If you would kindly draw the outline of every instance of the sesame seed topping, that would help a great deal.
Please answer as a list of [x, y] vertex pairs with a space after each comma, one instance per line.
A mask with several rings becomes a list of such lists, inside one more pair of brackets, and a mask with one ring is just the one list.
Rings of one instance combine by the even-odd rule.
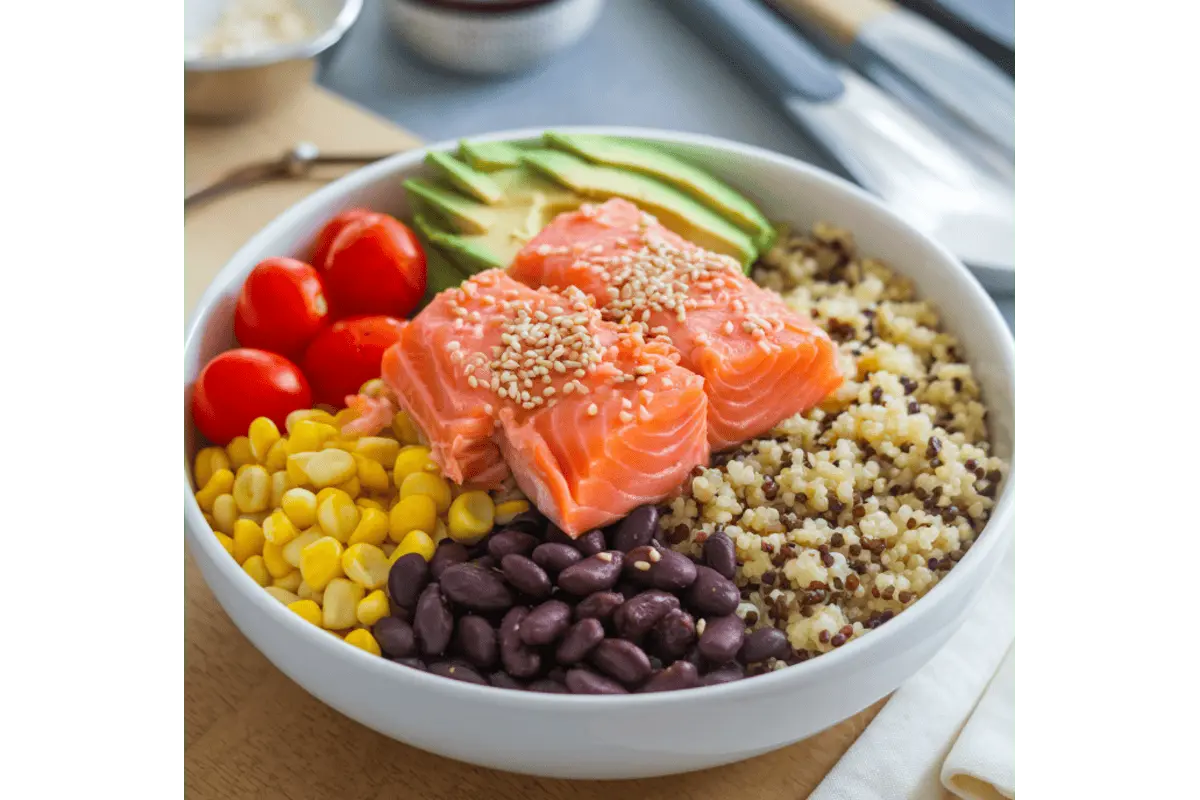
[[588, 405], [587, 414], [590, 416], [596, 416], [598, 413], [598, 408], [595, 403]]
[[619, 415], [620, 422], [627, 424], [631, 423], [634, 419], [633, 415], [626, 411], [622, 411]]

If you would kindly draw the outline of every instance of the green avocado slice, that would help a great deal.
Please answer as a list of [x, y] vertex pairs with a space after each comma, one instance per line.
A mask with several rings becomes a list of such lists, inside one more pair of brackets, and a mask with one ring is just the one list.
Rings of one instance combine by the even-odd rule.
[[418, 178], [404, 180], [403, 185], [405, 189], [435, 211], [455, 228], [457, 232], [467, 234], [486, 234], [496, 223], [495, 215], [485, 207], [459, 194], [448, 187], [439, 186]]
[[460, 155], [473, 169], [485, 172], [491, 172], [507, 168], [517, 167], [520, 160], [521, 150], [514, 145], [504, 142], [473, 142], [466, 140], [460, 140]]
[[534, 149], [523, 152], [522, 159], [524, 163], [582, 195], [603, 199], [621, 197], [635, 203], [659, 217], [664, 225], [700, 246], [736, 258], [747, 270], [757, 256], [758, 250], [751, 236], [723, 217], [684, 193], [662, 182], [631, 170], [591, 164], [576, 156], [558, 150]]
[[472, 168], [452, 156], [442, 152], [430, 152], [425, 159], [426, 163], [438, 171], [444, 180], [458, 190], [486, 204], [491, 205], [499, 201], [503, 194], [501, 188], [487, 175]]
[[426, 237], [419, 233], [418, 238], [422, 245], [426, 259], [426, 290], [424, 298], [421, 304], [421, 308], [428, 304], [436, 295], [445, 290], [459, 286], [467, 278], [443, 252]]
[[503, 269], [508, 265], [487, 248], [469, 238], [442, 230], [423, 213], [415, 213], [414, 223], [418, 232], [427, 239], [436, 248], [441, 250], [456, 266], [463, 273], [468, 275], [489, 269]]
[[751, 235], [762, 251], [769, 248], [774, 239], [774, 229], [771, 223], [750, 200], [705, 170], [669, 154], [651, 143], [591, 134], [570, 134], [547, 131], [543, 138], [549, 146], [569, 152], [590, 162], [631, 170], [656, 178], [672, 185], [698, 200]]

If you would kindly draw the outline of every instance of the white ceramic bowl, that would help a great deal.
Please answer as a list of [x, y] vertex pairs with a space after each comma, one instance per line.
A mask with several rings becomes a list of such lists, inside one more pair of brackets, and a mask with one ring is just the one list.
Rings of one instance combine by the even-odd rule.
[[[185, 527], [191, 552], [218, 600], [239, 628], [279, 668], [311, 694], [363, 724], [408, 744], [449, 757], [499, 769], [566, 778], [635, 778], [706, 768], [755, 756], [810, 736], [858, 712], [900, 685], [926, 663], [958, 627], [1011, 543], [1014, 509], [1013, 477], [1010, 474], [989, 523], [977, 543], [934, 589], [892, 621], [840, 649], [776, 673], [700, 690], [612, 697], [519, 693], [460, 683], [399, 666], [351, 647], [314, 628], [259, 589], [218, 544], [193, 498], [185, 464]], [[852, 229], [863, 251], [886, 260], [916, 282], [920, 293], [938, 306], [948, 329], [958, 335], [990, 406], [990, 426], [997, 453], [1011, 459], [1014, 433], [1014, 342], [999, 314], [978, 283], [952, 255], [847, 181], [782, 155], [710, 137], [640, 129], [577, 129], [590, 132], [637, 136], [666, 143], [756, 199], [770, 218], [804, 226], [821, 219]], [[208, 359], [233, 345], [232, 316], [237, 290], [254, 263], [269, 256], [301, 254], [324, 221], [345, 208], [367, 206], [403, 216], [408, 212], [401, 179], [423, 172], [424, 149], [405, 152], [344, 177], [287, 210], [235, 254], [202, 298], [190, 325], [185, 346], [185, 432], [189, 455], [194, 452], [194, 430], [186, 415], [187, 399], [196, 374]], [[527, 140], [541, 132], [519, 131], [482, 137], [488, 139]], [[433, 144], [430, 149], [453, 149], [454, 143]]]

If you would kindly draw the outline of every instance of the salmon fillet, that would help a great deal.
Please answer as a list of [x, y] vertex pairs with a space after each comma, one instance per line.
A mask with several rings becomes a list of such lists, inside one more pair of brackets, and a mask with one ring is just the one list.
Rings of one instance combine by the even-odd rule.
[[409, 324], [401, 338], [384, 356], [383, 376], [399, 402], [429, 438], [433, 458], [453, 481], [493, 487], [511, 473], [523, 491], [560, 528], [573, 537], [621, 518], [638, 505], [658, 502], [677, 490], [693, 466], [708, 462], [707, 400], [700, 377], [676, 365], [674, 348], [602, 320], [588, 297], [574, 287], [559, 293], [525, 286], [498, 269], [480, 273], [457, 289], [443, 291]]
[[778, 296], [749, 280], [732, 259], [706, 251], [668, 230], [627, 200], [615, 199], [559, 215], [517, 254], [509, 273], [528, 286], [576, 287], [594, 299], [605, 320], [639, 329], [648, 340], [668, 341], [678, 352], [680, 365], [702, 376], [708, 401], [708, 440], [713, 450], [723, 450], [765, 433], [782, 420], [813, 407], [841, 384], [834, 343], [817, 325], [789, 310]]

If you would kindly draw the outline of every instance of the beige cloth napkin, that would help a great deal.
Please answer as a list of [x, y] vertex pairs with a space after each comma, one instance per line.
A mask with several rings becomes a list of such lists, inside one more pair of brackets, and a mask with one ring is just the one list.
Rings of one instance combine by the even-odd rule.
[[930, 662], [898, 690], [811, 796], [810, 800], [937, 800], [943, 796], [943, 787], [968, 800], [1014, 798], [1013, 658], [1015, 587], [1015, 556], [1011, 548], [964, 624]]

